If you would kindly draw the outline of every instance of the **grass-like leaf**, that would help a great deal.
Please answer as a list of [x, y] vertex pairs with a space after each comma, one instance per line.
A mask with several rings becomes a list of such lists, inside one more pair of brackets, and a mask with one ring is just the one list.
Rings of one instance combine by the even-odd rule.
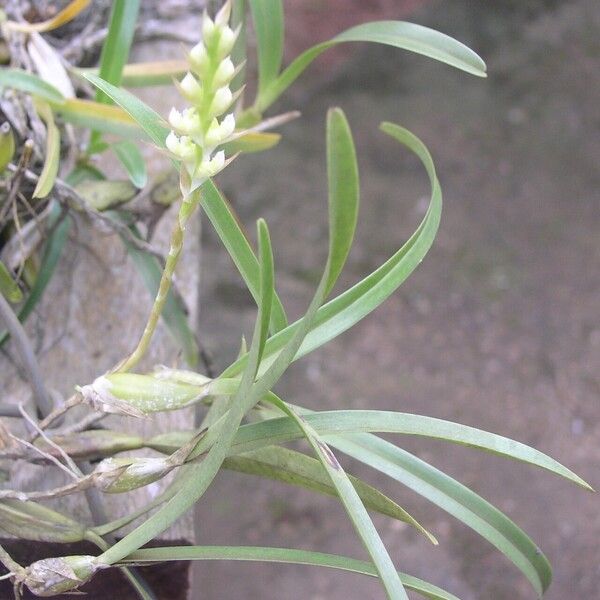
[[145, 161], [137, 145], [130, 141], [125, 140], [111, 145], [113, 151], [125, 169], [132, 183], [138, 188], [144, 188], [148, 179]]
[[18, 69], [0, 68], [0, 89], [6, 87], [15, 89], [26, 92], [45, 100], [57, 104], [62, 104], [65, 100], [64, 96], [53, 86], [49, 84], [37, 76], [22, 70]]
[[[128, 57], [135, 30], [140, 4], [140, 0], [115, 0], [112, 4], [108, 33], [102, 48], [98, 76], [102, 79], [114, 85], [120, 85], [124, 66]], [[104, 103], [109, 102], [109, 97], [101, 90], [97, 90], [96, 101]]]
[[37, 108], [38, 112], [43, 119], [46, 125], [46, 142], [44, 164], [37, 183], [33, 193], [33, 198], [44, 198], [49, 194], [53, 187], [58, 173], [60, 154], [60, 133], [55, 124], [53, 114], [48, 104], [44, 102], [37, 102]]
[[299, 56], [273, 81], [266, 87], [259, 89], [254, 108], [260, 113], [265, 111], [296, 79], [319, 55], [331, 47], [344, 42], [374, 42], [407, 50], [442, 62], [477, 76], [486, 77], [485, 64], [479, 56], [462, 43], [438, 31], [412, 23], [397, 21], [380, 21], [361, 24], [341, 33], [330, 40], [311, 47]]
[[331, 450], [306, 420], [280, 399], [271, 394], [274, 405], [290, 417], [305, 436], [336, 490], [337, 494], [366, 550], [370, 556], [390, 600], [409, 600], [407, 596], [397, 571], [357, 491]]
[[258, 83], [259, 95], [265, 91], [276, 79], [280, 71], [283, 54], [284, 32], [284, 20], [283, 5], [281, 0], [248, 0], [252, 14], [256, 38], [258, 61]]
[[[114, 0], [111, 9], [108, 33], [103, 45], [100, 58], [99, 77], [108, 83], [118, 86], [121, 82], [123, 68], [127, 60], [135, 31], [136, 23], [140, 5], [140, 0]], [[111, 104], [111, 99], [102, 89], [96, 89], [96, 101], [103, 104]], [[100, 139], [101, 133], [94, 131], [91, 136], [89, 145], [93, 147]]]
[[[288, 563], [331, 568], [377, 577], [377, 572], [374, 566], [370, 563], [348, 557], [304, 550], [280, 548], [237, 546], [171, 546], [163, 548], [152, 548], [139, 550], [130, 554], [119, 564], [142, 564], [148, 562], [156, 562], [180, 560], [225, 560]], [[399, 577], [406, 588], [416, 592], [426, 598], [433, 600], [459, 600], [457, 597], [434, 585], [403, 573], [399, 573]]]
[[255, 387], [254, 381], [260, 362], [269, 325], [270, 313], [274, 291], [274, 272], [272, 251], [266, 223], [260, 219], [257, 226], [259, 245], [259, 257], [260, 269], [259, 274], [260, 288], [258, 302], [258, 312], [248, 359], [237, 391], [231, 400], [229, 409], [220, 422], [219, 441], [211, 447], [206, 456], [200, 464], [192, 466], [176, 484], [176, 492], [170, 497], [168, 489], [164, 496], [169, 500], [159, 510], [138, 527], [102, 554], [99, 560], [110, 565], [122, 559], [158, 535], [183, 514], [202, 496], [220, 469], [242, 420], [246, 413], [258, 399], [257, 394], [251, 393]]
[[[440, 221], [442, 206], [442, 195], [432, 158], [424, 144], [415, 136], [407, 130], [391, 123], [384, 123], [381, 127], [383, 131], [410, 149], [420, 158], [428, 173], [432, 189], [430, 203], [425, 216], [415, 232], [401, 248], [381, 266], [357, 284], [320, 308], [316, 315], [311, 330], [307, 335], [295, 358], [303, 356], [334, 338], [354, 325], [377, 307], [399, 287], [421, 262], [433, 243]], [[270, 338], [266, 346], [264, 365], [275, 358], [300, 325], [297, 321]], [[247, 357], [242, 357], [224, 371], [223, 376], [229, 377], [239, 374]]]
[[[314, 492], [337, 497], [336, 491], [319, 461], [300, 452], [279, 446], [270, 446], [246, 453], [228, 457], [222, 465], [225, 469], [279, 481], [290, 485], [299, 486]], [[398, 504], [377, 489], [356, 477], [348, 475], [349, 479], [359, 495], [366, 508], [410, 525], [428, 538], [433, 544], [437, 544], [436, 538]]]
[[[259, 266], [255, 255], [235, 216], [231, 207], [225, 198], [216, 187], [212, 181], [208, 180], [202, 187], [202, 206], [212, 224], [236, 266], [254, 299], [257, 300], [259, 292]], [[273, 333], [279, 331], [287, 326], [287, 318], [282, 304], [279, 298], [275, 293], [271, 313], [271, 321], [270, 326]]]
[[129, 114], [132, 119], [138, 123], [152, 141], [160, 148], [164, 148], [165, 140], [170, 130], [167, 124], [161, 116], [140, 100], [134, 95], [123, 89], [113, 85], [92, 73], [81, 73], [85, 78], [96, 87], [102, 91]]
[[[420, 415], [387, 411], [365, 410], [339, 410], [333, 411], [314, 412], [303, 416], [309, 425], [321, 436], [326, 436], [364, 432], [394, 433], [398, 434], [424, 436], [474, 448], [515, 460], [544, 469], [562, 477], [590, 491], [590, 486], [573, 472], [545, 454], [529, 446], [499, 435], [457, 423]], [[299, 433], [292, 420], [283, 417], [241, 427], [231, 450], [237, 453], [251, 450], [267, 445], [284, 443], [299, 438]]]
[[[188, 60], [178, 59], [167, 60], [137, 63], [130, 63], [123, 66], [120, 84], [124, 87], [141, 87], [163, 85], [172, 85], [174, 78], [179, 79], [187, 72], [189, 65]], [[84, 76], [85, 72], [96, 76], [100, 76], [99, 68], [78, 68], [73, 70], [74, 75]]]
[[549, 587], [552, 578], [551, 565], [535, 543], [521, 529], [499, 510], [465, 486], [427, 463], [388, 442], [370, 434], [351, 434], [326, 438], [330, 444], [350, 456], [391, 477], [437, 505], [475, 531], [499, 550], [520, 569], [540, 596]]
[[147, 140], [148, 138], [144, 131], [130, 115], [118, 106], [102, 104], [94, 101], [75, 98], [70, 98], [61, 104], [52, 104], [53, 110], [61, 116], [63, 120], [74, 125], [88, 129], [116, 135], [121, 137], [142, 140]]
[[330, 233], [329, 237], [331, 264], [326, 290], [327, 295], [334, 286], [344, 266], [352, 243], [357, 222], [359, 203], [359, 192], [358, 169], [354, 145], [349, 125], [342, 111], [337, 109], [330, 111], [327, 123], [327, 152], [329, 203], [330, 210], [329, 219]]
[[277, 133], [267, 132], [259, 132], [249, 131], [234, 140], [223, 145], [223, 149], [227, 155], [232, 155], [241, 152], [247, 153], [260, 152], [271, 149], [280, 142], [281, 135]]
[[44, 32], [53, 30], [72, 20], [89, 5], [90, 0], [72, 0], [68, 5], [51, 18], [45, 21], [36, 23], [24, 23], [10, 22], [9, 27], [14, 30], [28, 33], [33, 32]]

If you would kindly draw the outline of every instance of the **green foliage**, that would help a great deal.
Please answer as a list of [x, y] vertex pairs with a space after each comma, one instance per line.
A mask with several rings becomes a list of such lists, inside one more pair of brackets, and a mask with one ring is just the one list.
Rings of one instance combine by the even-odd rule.
[[[352, 247], [359, 206], [359, 172], [351, 128], [341, 107], [328, 110], [326, 126], [329, 237], [327, 259], [311, 302], [298, 320], [290, 324], [277, 290], [272, 244], [266, 221], [258, 219], [255, 252], [234, 210], [210, 177], [217, 172], [204, 162], [209, 155], [221, 171], [239, 152], [266, 151], [280, 141], [280, 134], [261, 131], [273, 122], [262, 122], [263, 114], [319, 55], [343, 41], [377, 43], [423, 55], [473, 75], [485, 77], [485, 64], [472, 50], [444, 34], [419, 25], [392, 20], [361, 24], [303, 52], [282, 70], [284, 39], [284, 12], [281, 0], [236, 0], [231, 29], [229, 1], [213, 19], [203, 17], [203, 40], [188, 54], [189, 63], [126, 65], [140, 2], [115, 1], [99, 68], [74, 71], [97, 89], [95, 100], [66, 98], [46, 81], [19, 69], [0, 69], [0, 85], [33, 95], [48, 129], [46, 159], [34, 195], [48, 197], [56, 184], [60, 155], [60, 134], [54, 116], [94, 131], [87, 152], [69, 178], [93, 212], [121, 225], [120, 237], [155, 301], [138, 347], [108, 374], [79, 389], [81, 396], [94, 410], [137, 416], [205, 403], [209, 408], [202, 427], [190, 431], [168, 432], [148, 439], [112, 432], [70, 434], [53, 439], [75, 457], [108, 458], [107, 464], [120, 464], [135, 481], [149, 481], [164, 475], [161, 469], [148, 472], [151, 461], [112, 459], [120, 451], [147, 448], [170, 456], [152, 461], [177, 472], [161, 495], [122, 518], [86, 529], [54, 512], [9, 498], [0, 507], [0, 524], [8, 519], [8, 532], [26, 535], [94, 540], [103, 551], [98, 557], [70, 557], [66, 562], [84, 566], [81, 580], [108, 566], [171, 560], [240, 560], [285, 562], [341, 569], [378, 577], [389, 599], [408, 599], [406, 589], [437, 600], [457, 600], [451, 593], [398, 571], [369, 515], [369, 510], [408, 523], [435, 544], [437, 539], [389, 496], [345, 471], [333, 451], [346, 454], [429, 500], [474, 530], [508, 557], [541, 595], [552, 581], [549, 562], [532, 540], [502, 512], [457, 481], [376, 433], [423, 437], [477, 449], [544, 469], [588, 490], [588, 484], [570, 470], [536, 449], [490, 432], [421, 415], [375, 410], [311, 411], [276, 396], [272, 391], [292, 362], [331, 341], [380, 306], [421, 263], [434, 242], [442, 213], [442, 194], [432, 157], [420, 138], [398, 125], [384, 121], [379, 129], [417, 157], [423, 165], [431, 187], [428, 210], [413, 234], [379, 267], [329, 301]], [[338, 498], [371, 562], [295, 549], [203, 546], [139, 549], [162, 533], [201, 498], [221, 469], [262, 477]], [[201, 206], [258, 306], [251, 344], [216, 379], [197, 373], [200, 351], [180, 299], [170, 285], [184, 240], [185, 224], [197, 206]], [[124, 183], [128, 190], [147, 186], [146, 164], [134, 140], [143, 140], [168, 153], [179, 174], [182, 197], [165, 266], [136, 242], [146, 242], [130, 210], [106, 191]], [[25, 299], [5, 266], [0, 262], [0, 291], [14, 302], [23, 302], [18, 315], [23, 321], [40, 298], [58, 263], [71, 223], [53, 203], [51, 222], [55, 225], [45, 245], [40, 272]], [[193, 371], [164, 369], [145, 375], [130, 372], [146, 351], [160, 314]], [[171, 74], [180, 75], [190, 70], [177, 86], [191, 106], [184, 113], [172, 112], [168, 122], [120, 84], [145, 85], [164, 82]], [[244, 46], [247, 13], [252, 16], [257, 46], [258, 79], [256, 100], [249, 107], [231, 90], [242, 90]], [[133, 183], [109, 181], [88, 162], [89, 154], [114, 151]], [[76, 491], [99, 485], [108, 476], [98, 468], [71, 486]], [[142, 522], [112, 545], [98, 537], [120, 530], [142, 516]], [[72, 589], [82, 582], [64, 579], [59, 572], [52, 589]], [[284, 447], [288, 442], [304, 439], [313, 455]], [[122, 139], [107, 144], [97, 132], [118, 133]], [[99, 203], [86, 194], [91, 189], [103, 189]], [[52, 564], [41, 560], [40, 573]], [[44, 440], [47, 453], [56, 448]]]

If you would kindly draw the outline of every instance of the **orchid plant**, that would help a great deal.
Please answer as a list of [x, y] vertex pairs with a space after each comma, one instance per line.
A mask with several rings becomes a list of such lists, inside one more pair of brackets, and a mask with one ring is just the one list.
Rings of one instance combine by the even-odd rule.
[[[2, 549], [0, 555], [18, 595], [23, 585], [41, 597], [74, 591], [104, 569], [123, 567], [142, 599], [154, 597], [129, 568], [154, 561], [222, 559], [295, 563], [347, 570], [378, 578], [388, 599], [407, 600], [407, 589], [432, 599], [457, 600], [451, 592], [398, 571], [368, 513], [373, 511], [408, 524], [436, 545], [436, 537], [388, 495], [346, 472], [336, 454], [347, 454], [416, 492], [465, 523], [507, 556], [541, 595], [551, 582], [550, 564], [534, 542], [502, 512], [462, 484], [393, 443], [380, 438], [377, 433], [421, 436], [476, 448], [545, 469], [590, 490], [588, 484], [564, 466], [529, 446], [474, 428], [421, 415], [375, 410], [312, 411], [277, 396], [272, 390], [289, 365], [353, 326], [393, 293], [419, 265], [434, 241], [441, 216], [442, 195], [434, 164], [426, 147], [415, 135], [396, 124], [383, 123], [380, 130], [420, 158], [431, 185], [430, 207], [414, 233], [387, 261], [355, 285], [328, 301], [349, 253], [358, 216], [359, 188], [356, 154], [350, 126], [340, 107], [328, 111], [326, 128], [329, 223], [328, 257], [312, 300], [301, 318], [290, 324], [275, 286], [273, 255], [267, 222], [258, 220], [256, 254], [244, 234], [235, 213], [212, 180], [240, 153], [269, 148], [280, 136], [264, 130], [286, 119], [263, 117], [271, 106], [318, 55], [337, 43], [367, 41], [415, 52], [483, 78], [486, 65], [472, 50], [442, 33], [407, 22], [383, 21], [359, 25], [305, 51], [281, 71], [283, 48], [283, 6], [281, 0], [227, 0], [213, 18], [202, 15], [202, 38], [178, 68], [176, 86], [188, 107], [171, 109], [167, 122], [118, 83], [135, 68], [121, 64], [118, 69], [79, 70], [75, 73], [95, 86], [108, 102], [102, 119], [92, 119], [87, 100], [68, 99], [44, 80], [24, 71], [0, 70], [0, 85], [31, 93], [47, 108], [40, 111], [49, 125], [55, 117], [103, 132], [114, 132], [150, 142], [169, 156], [179, 174], [179, 204], [170, 245], [151, 312], [137, 347], [110, 371], [76, 388], [75, 395], [35, 424], [27, 444], [9, 446], [4, 458], [46, 462], [67, 471], [73, 480], [60, 488], [42, 491], [0, 490], [0, 528], [21, 539], [67, 542], [89, 539], [102, 551], [98, 555], [60, 556], [20, 566]], [[252, 474], [335, 496], [344, 507], [369, 560], [289, 548], [228, 546], [191, 546], [139, 549], [157, 537], [200, 500], [221, 468]], [[189, 369], [158, 367], [150, 373], [133, 372], [148, 348], [160, 318], [165, 312], [173, 277], [185, 239], [186, 222], [199, 207], [211, 221], [256, 302], [257, 315], [251, 343], [217, 378]], [[80, 492], [126, 493], [176, 472], [173, 480], [157, 498], [123, 517], [90, 526], [43, 506], [42, 500]], [[155, 418], [160, 426], [160, 413], [192, 406], [205, 411], [202, 424], [196, 429], [163, 433], [146, 439], [128, 432], [103, 429], [64, 430], [56, 420], [74, 406], [83, 404], [95, 413]], [[257, 47], [258, 82], [255, 102], [245, 107], [243, 86], [236, 83], [244, 76], [246, 12], [252, 15]], [[138, 2], [114, 2], [111, 31], [133, 31]], [[142, 522], [117, 542], [111, 535], [140, 518]], [[89, 474], [83, 474], [75, 461], [99, 461]], [[286, 443], [304, 438], [306, 450], [291, 450]], [[120, 454], [145, 448], [154, 454], [145, 457]], [[23, 31], [23, 25], [7, 23], [8, 29]]]

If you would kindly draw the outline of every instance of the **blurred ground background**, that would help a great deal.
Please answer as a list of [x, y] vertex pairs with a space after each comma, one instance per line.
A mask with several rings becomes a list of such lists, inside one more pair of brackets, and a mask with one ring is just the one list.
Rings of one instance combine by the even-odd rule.
[[[317, 281], [326, 251], [325, 109], [334, 104], [344, 108], [354, 131], [361, 171], [362, 204], [357, 239], [339, 289], [347, 287], [386, 260], [414, 230], [426, 207], [428, 188], [423, 168], [402, 149], [377, 131], [378, 122], [391, 119], [420, 135], [434, 155], [446, 203], [437, 242], [422, 265], [391, 299], [351, 331], [294, 365], [277, 388], [284, 398], [314, 408], [379, 408], [426, 414], [480, 427], [529, 443], [566, 464], [596, 487], [600, 486], [600, 321], [597, 314], [600, 301], [600, 170], [600, 6], [596, 0], [479, 2], [473, 1], [313, 0], [286, 3], [290, 40], [286, 57], [361, 20], [404, 18], [440, 29], [474, 47], [488, 62], [489, 78], [482, 81], [426, 59], [385, 48], [350, 45], [322, 57], [273, 108], [302, 110], [302, 119], [286, 126], [282, 143], [267, 155], [248, 156], [236, 162], [219, 182], [249, 228], [259, 215], [268, 219], [275, 247], [279, 290], [292, 318], [302, 313]], [[554, 565], [555, 580], [547, 596], [550, 600], [594, 599], [600, 582], [600, 500], [550, 475], [470, 450], [428, 441], [395, 438], [397, 442], [465, 483], [506, 512], [534, 538]], [[31, 330], [37, 334], [45, 325], [55, 333], [38, 336], [43, 365], [52, 385], [66, 394], [73, 384], [88, 381], [123, 355], [141, 328], [151, 300], [118, 246], [96, 234], [85, 243], [103, 250], [92, 255], [81, 243], [72, 245], [61, 284], [54, 284]], [[343, 512], [334, 501], [240, 475], [224, 473], [198, 506], [195, 517], [198, 543], [278, 545], [361, 555], [361, 547]], [[447, 588], [463, 599], [517, 600], [535, 597], [525, 580], [499, 553], [465, 527], [409, 491], [347, 461], [350, 470], [385, 489], [439, 537], [440, 547], [430, 546], [409, 529], [375, 519], [400, 569]], [[196, 567], [193, 599], [332, 600], [384, 597], [377, 583], [355, 576], [307, 568], [213, 563]], [[250, 330], [255, 308], [214, 234], [205, 226], [201, 273], [199, 335], [218, 367], [225, 367], [237, 353], [241, 332]], [[178, 284], [194, 306], [197, 286], [197, 239], [190, 238]], [[143, 44], [136, 49], [138, 61], [180, 56], [179, 44]], [[160, 330], [149, 364], [175, 358], [167, 334]], [[165, 114], [175, 96], [151, 90], [143, 98]], [[1, 371], [9, 393], [26, 392], [4, 359]], [[136, 311], [126, 323], [122, 316], [134, 302]]]

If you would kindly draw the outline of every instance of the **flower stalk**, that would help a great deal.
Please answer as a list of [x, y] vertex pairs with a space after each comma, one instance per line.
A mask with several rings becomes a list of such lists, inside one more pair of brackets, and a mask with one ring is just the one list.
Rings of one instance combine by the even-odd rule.
[[171, 287], [174, 273], [182, 251], [187, 223], [201, 201], [200, 189], [205, 181], [219, 173], [235, 156], [226, 159], [224, 151], [217, 149], [232, 137], [236, 125], [234, 113], [225, 114], [241, 92], [231, 93], [230, 84], [241, 66], [235, 67], [230, 55], [240, 31], [239, 26], [234, 32], [229, 25], [232, 1], [228, 0], [212, 20], [205, 11], [202, 21], [202, 39], [188, 54], [190, 69], [177, 87], [189, 105], [182, 112], [173, 107], [168, 117], [172, 129], [164, 142], [172, 157], [181, 163], [180, 182], [182, 201], [171, 236], [169, 251], [155, 300], [146, 325], [135, 350], [113, 370], [120, 372], [129, 371], [137, 365], [148, 349]]

